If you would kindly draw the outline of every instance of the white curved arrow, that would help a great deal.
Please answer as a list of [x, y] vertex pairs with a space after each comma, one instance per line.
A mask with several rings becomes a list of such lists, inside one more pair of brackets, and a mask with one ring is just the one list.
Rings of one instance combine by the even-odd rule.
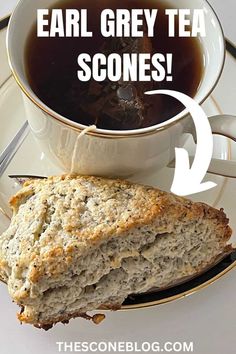
[[210, 124], [205, 113], [196, 101], [183, 93], [171, 90], [152, 90], [144, 93], [149, 95], [160, 94], [171, 96], [179, 100], [186, 108], [191, 115], [195, 124], [197, 139], [197, 144], [195, 157], [191, 169], [190, 166], [188, 151], [183, 148], [175, 148], [176, 161], [174, 178], [171, 189], [174, 194], [181, 196], [185, 196], [202, 192], [211, 189], [217, 185], [213, 182], [202, 182], [206, 174], [210, 164], [213, 152], [213, 137]]

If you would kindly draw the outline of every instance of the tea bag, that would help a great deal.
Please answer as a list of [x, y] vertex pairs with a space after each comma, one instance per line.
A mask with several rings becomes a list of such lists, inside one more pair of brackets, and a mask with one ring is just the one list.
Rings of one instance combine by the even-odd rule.
[[[101, 127], [105, 129], [109, 129], [128, 130], [141, 128], [149, 125], [144, 123], [147, 118], [147, 112], [151, 103], [147, 103], [148, 99], [144, 96], [145, 91], [152, 90], [153, 88], [153, 82], [125, 82], [121, 80], [118, 82], [112, 82], [107, 80], [103, 82], [90, 81], [86, 89], [82, 91], [80, 101], [82, 110], [88, 115], [93, 118], [93, 122], [97, 127]], [[152, 54], [152, 44], [151, 40], [147, 35], [147, 27], [144, 32], [146, 34], [141, 38], [110, 38], [105, 41], [100, 51], [107, 56], [112, 53], [118, 53], [121, 55], [124, 53], [148, 53]]]

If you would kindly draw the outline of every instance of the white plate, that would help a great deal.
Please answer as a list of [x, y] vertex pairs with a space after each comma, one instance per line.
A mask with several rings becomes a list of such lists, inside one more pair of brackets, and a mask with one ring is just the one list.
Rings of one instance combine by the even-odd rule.
[[[12, 353], [22, 354], [27, 353], [58, 353], [57, 341], [112, 341], [116, 340], [125, 341], [158, 341], [162, 343], [166, 341], [194, 341], [195, 348], [194, 352], [199, 354], [220, 353], [224, 350], [228, 354], [235, 353], [235, 329], [236, 308], [234, 299], [236, 290], [236, 272], [232, 271], [218, 282], [193, 296], [162, 306], [143, 310], [112, 313], [107, 313], [107, 320], [97, 327], [80, 319], [73, 320], [68, 326], [57, 325], [50, 333], [41, 332], [29, 326], [20, 326], [15, 318], [16, 306], [11, 303], [5, 286], [0, 284], [1, 308], [1, 319], [2, 327], [0, 332], [1, 354]], [[0, 40], [0, 152], [4, 148], [25, 119], [25, 115], [20, 93], [18, 88], [12, 79], [5, 81], [10, 74], [7, 64], [4, 46], [5, 36], [5, 31], [0, 31]], [[26, 174], [49, 175], [61, 172], [48, 162], [37, 146], [30, 134], [0, 181], [0, 205], [8, 214], [7, 199], [18, 188], [8, 179], [8, 174]], [[228, 55], [225, 69], [220, 83], [210, 99], [205, 103], [205, 110], [210, 116], [219, 113], [221, 109], [226, 113], [236, 113], [234, 105], [235, 97], [234, 83], [236, 82], [236, 62]], [[218, 187], [213, 190], [195, 196], [194, 200], [201, 200], [217, 207], [223, 207], [231, 219], [231, 227], [236, 231], [236, 219], [234, 215], [235, 210], [236, 182], [222, 177], [211, 176], [205, 177], [217, 182]], [[173, 170], [165, 169], [139, 182], [151, 184], [168, 190], [173, 176]], [[227, 159], [231, 156], [236, 156], [235, 146], [223, 138], [216, 137], [214, 157]], [[0, 232], [7, 227], [9, 221], [6, 217], [0, 216]], [[188, 146], [189, 151], [194, 151], [194, 146], [189, 139]], [[209, 327], [216, 337], [213, 341], [208, 332]], [[8, 340], [9, 333], [14, 333], [15, 340]], [[220, 339], [224, 337], [224, 346]]]

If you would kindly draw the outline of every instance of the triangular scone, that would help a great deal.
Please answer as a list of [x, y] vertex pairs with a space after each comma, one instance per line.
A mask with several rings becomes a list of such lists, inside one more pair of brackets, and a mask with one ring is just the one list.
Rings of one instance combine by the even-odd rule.
[[94, 177], [74, 176], [63, 176], [27, 182], [21, 190], [10, 200], [14, 213], [10, 226], [0, 239], [0, 275], [8, 285], [9, 292], [13, 300], [23, 308], [18, 316], [20, 321], [40, 327], [46, 328], [60, 321], [66, 321], [75, 316], [83, 316], [88, 311], [101, 308], [118, 308], [129, 294], [142, 293], [154, 288], [163, 288], [180, 282], [187, 277], [195, 276], [214, 264], [227, 253], [231, 252], [232, 247], [226, 244], [232, 233], [224, 213], [202, 203], [196, 203], [150, 187], [133, 184], [123, 180], [112, 180]]

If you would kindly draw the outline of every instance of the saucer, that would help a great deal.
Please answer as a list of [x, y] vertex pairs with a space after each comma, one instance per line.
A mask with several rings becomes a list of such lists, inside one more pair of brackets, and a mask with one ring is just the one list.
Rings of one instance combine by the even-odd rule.
[[[19, 185], [11, 180], [8, 175], [39, 175], [46, 176], [66, 173], [52, 164], [41, 151], [30, 132], [26, 139], [9, 166], [0, 180], [0, 208], [2, 212], [0, 216], [0, 232], [2, 233], [8, 226], [11, 213], [8, 204], [9, 198], [19, 189]], [[124, 308], [136, 308], [149, 306], [171, 301], [196, 291], [208, 285], [220, 277], [235, 266], [236, 257], [233, 253], [209, 271], [191, 281], [170, 289], [153, 293], [134, 296], [128, 298], [124, 304]], [[2, 151], [25, 121], [25, 111], [23, 102], [21, 92], [10, 72], [9, 75], [0, 81], [0, 122], [1, 126], [0, 137], [0, 151]], [[227, 178], [217, 176], [207, 175], [205, 179], [213, 181], [217, 184], [217, 188], [195, 195], [191, 198], [195, 201], [202, 201], [215, 207], [219, 205], [226, 206], [222, 200], [224, 196], [224, 189], [227, 182]], [[169, 191], [173, 179], [174, 169], [169, 168], [165, 168], [150, 175], [133, 179], [133, 181], [157, 187], [163, 190]], [[214, 158], [230, 159], [232, 152], [232, 147], [230, 142], [224, 137], [214, 136]], [[212, 95], [205, 103], [203, 107], [208, 116], [216, 115], [221, 113], [220, 105]], [[194, 155], [195, 147], [193, 140], [190, 135], [185, 147], [189, 152], [190, 155]]]
[[[0, 180], [0, 234], [4, 231], [9, 224], [11, 213], [8, 204], [9, 197], [19, 189], [19, 185], [11, 180], [8, 175], [40, 175], [45, 176], [66, 173], [52, 164], [41, 151], [30, 132], [26, 139], [9, 166]], [[0, 31], [0, 64], [3, 69], [0, 73], [0, 151], [2, 151], [22, 125], [26, 116], [21, 93], [10, 72], [8, 66], [5, 52], [3, 48], [5, 39], [5, 31]], [[146, 307], [172, 301], [189, 295], [205, 287], [221, 277], [227, 272], [236, 266], [236, 252], [225, 259], [209, 271], [191, 281], [164, 291], [134, 296], [128, 298], [123, 305], [123, 309]], [[235, 190], [236, 182], [223, 177], [215, 176], [207, 174], [204, 180], [210, 180], [216, 183], [217, 187], [209, 191], [192, 196], [191, 199], [195, 201], [201, 201], [218, 208], [223, 207], [227, 213], [233, 215], [234, 208], [232, 199], [228, 198], [227, 186], [229, 185], [229, 180], [232, 185], [232, 191]], [[163, 190], [170, 191], [171, 184], [175, 170], [167, 167], [150, 175], [137, 178], [133, 181], [157, 187]], [[228, 55], [226, 68], [220, 83], [211, 97], [204, 103], [203, 107], [208, 116], [220, 114], [224, 110], [224, 102], [218, 98], [220, 95], [220, 86], [224, 80], [224, 75], [227, 75], [228, 67], [231, 65], [236, 76], [236, 65], [229, 64], [232, 59]], [[214, 138], [214, 152], [213, 157], [221, 159], [230, 160], [232, 156], [236, 156], [236, 147], [227, 138], [216, 136]], [[195, 149], [195, 145], [190, 135], [185, 147], [189, 152], [190, 155], [194, 155]], [[236, 223], [235, 218], [231, 218], [231, 227], [236, 231]], [[231, 241], [236, 242], [235, 232]], [[2, 289], [0, 286], [0, 294]]]

